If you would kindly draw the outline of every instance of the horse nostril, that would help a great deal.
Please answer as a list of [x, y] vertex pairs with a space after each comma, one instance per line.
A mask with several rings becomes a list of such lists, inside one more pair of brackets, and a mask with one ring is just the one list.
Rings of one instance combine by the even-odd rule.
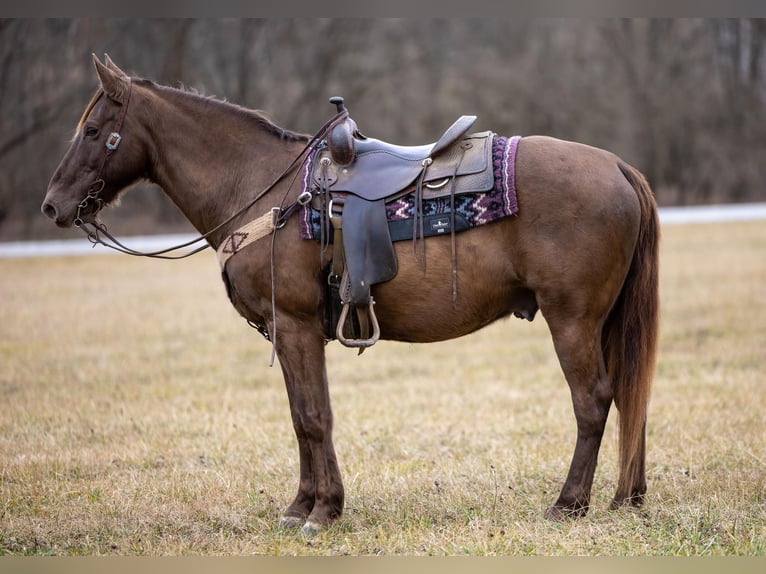
[[42, 211], [44, 215], [53, 220], [57, 219], [57, 210], [53, 205], [49, 203], [45, 203], [42, 207]]

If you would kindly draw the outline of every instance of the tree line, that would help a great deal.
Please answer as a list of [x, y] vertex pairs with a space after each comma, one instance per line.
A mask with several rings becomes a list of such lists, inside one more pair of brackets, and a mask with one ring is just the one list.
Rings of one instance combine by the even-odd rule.
[[[61, 235], [38, 212], [48, 182], [72, 136], [75, 125], [97, 85], [90, 54], [107, 52], [123, 70], [172, 86], [181, 86], [266, 112], [279, 126], [312, 134], [333, 112], [328, 96], [342, 95], [361, 130], [369, 135], [407, 145], [434, 141], [459, 114], [478, 114], [477, 130], [491, 129], [502, 135], [547, 134], [612, 150], [645, 173], [662, 205], [758, 201], [766, 198], [766, 19], [431, 19], [185, 19], [0, 19], [0, 239]], [[142, 232], [184, 228], [183, 217], [155, 187], [144, 185], [128, 193], [114, 220], [122, 231]]]

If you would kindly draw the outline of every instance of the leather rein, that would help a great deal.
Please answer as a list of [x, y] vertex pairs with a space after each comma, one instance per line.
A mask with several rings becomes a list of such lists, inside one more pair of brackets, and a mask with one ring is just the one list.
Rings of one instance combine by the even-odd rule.
[[[94, 247], [98, 244], [128, 255], [173, 260], [189, 257], [210, 247], [209, 243], [198, 247], [187, 253], [180, 255], [168, 255], [172, 252], [189, 247], [207, 239], [253, 206], [302, 163], [308, 155], [324, 139], [332, 128], [348, 116], [348, 110], [340, 111], [323, 125], [279, 176], [251, 200], [228, 218], [207, 232], [190, 241], [168, 248], [151, 252], [141, 252], [126, 246], [109, 233], [105, 225], [95, 217], [107, 203], [99, 196], [105, 187], [104, 170], [109, 160], [117, 149], [122, 139], [120, 132], [126, 114], [132, 91], [132, 80], [128, 77], [126, 93], [121, 104], [122, 108], [114, 127], [105, 144], [106, 150], [95, 179], [88, 188], [87, 196], [78, 204], [74, 225], [83, 230]], [[275, 225], [275, 230], [281, 227], [303, 202], [296, 202], [286, 208], [282, 206], [273, 208]], [[83, 217], [93, 217], [87, 222]], [[110, 242], [104, 241], [102, 236], [106, 237]], [[89, 212], [84, 211], [90, 207]]]

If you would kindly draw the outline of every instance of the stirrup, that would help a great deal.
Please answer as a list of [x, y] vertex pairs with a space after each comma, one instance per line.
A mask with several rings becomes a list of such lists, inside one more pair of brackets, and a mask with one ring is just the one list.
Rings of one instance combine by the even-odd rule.
[[379, 324], [373, 308], [374, 304], [374, 300], [370, 296], [369, 309], [369, 313], [373, 328], [373, 333], [369, 339], [348, 339], [343, 336], [343, 328], [348, 318], [350, 302], [344, 302], [336, 331], [337, 338], [344, 346], [364, 349], [372, 346], [379, 340], [380, 334]]

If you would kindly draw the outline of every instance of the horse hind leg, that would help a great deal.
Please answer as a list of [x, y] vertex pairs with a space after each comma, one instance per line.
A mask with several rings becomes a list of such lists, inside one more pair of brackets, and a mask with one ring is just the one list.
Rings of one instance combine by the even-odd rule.
[[605, 370], [600, 341], [600, 323], [592, 319], [574, 318], [566, 312], [552, 317], [546, 315], [553, 338], [554, 346], [571, 393], [577, 427], [577, 437], [574, 453], [566, 479], [558, 499], [546, 512], [546, 518], [555, 520], [584, 516], [589, 508], [592, 485], [603, 434], [613, 397], [613, 390]]

